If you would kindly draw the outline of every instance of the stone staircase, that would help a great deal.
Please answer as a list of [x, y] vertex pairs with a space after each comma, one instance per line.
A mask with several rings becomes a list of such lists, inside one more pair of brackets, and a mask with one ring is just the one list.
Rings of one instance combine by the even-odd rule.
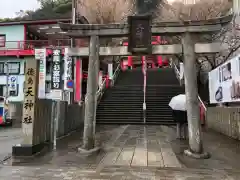
[[97, 123], [104, 124], [143, 124], [143, 110], [142, 112], [143, 106], [143, 75], [141, 69], [135, 69], [133, 70], [128, 70], [120, 73], [118, 78], [114, 86], [106, 91], [103, 96], [98, 106], [97, 111]]
[[[128, 70], [120, 73], [118, 78], [114, 86], [106, 91], [103, 96], [98, 106], [97, 111], [97, 123], [102, 124], [144, 124], [143, 109], [144, 96], [143, 89], [143, 74], [141, 68], [138, 69]], [[147, 71], [146, 101], [146, 124], [154, 124], [173, 125], [175, 124], [172, 117], [172, 111], [168, 104], [173, 96], [184, 93], [184, 89], [181, 88], [175, 75], [173, 69], [169, 68], [163, 69], [152, 69]]]
[[168, 105], [172, 97], [173, 97], [179, 94], [184, 93], [184, 89], [180, 86], [178, 81], [174, 73], [173, 69], [169, 68], [165, 68], [163, 69], [156, 69], [158, 70], [151, 69], [147, 71], [147, 77], [146, 98], [146, 123], [149, 124], [161, 124], [170, 125], [175, 124], [172, 115], [172, 110]]

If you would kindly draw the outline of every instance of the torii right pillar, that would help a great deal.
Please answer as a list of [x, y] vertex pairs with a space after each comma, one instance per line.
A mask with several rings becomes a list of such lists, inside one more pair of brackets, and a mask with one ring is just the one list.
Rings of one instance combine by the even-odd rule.
[[186, 97], [187, 117], [188, 121], [189, 143], [189, 149], [185, 150], [184, 153], [185, 155], [196, 158], [209, 158], [209, 154], [205, 152], [204, 153], [201, 134], [201, 129], [200, 116], [199, 107], [197, 83], [197, 69], [196, 65], [195, 48], [194, 34], [188, 33], [190, 32], [185, 32], [182, 36], [182, 41], [184, 57], [184, 69], [185, 91]]

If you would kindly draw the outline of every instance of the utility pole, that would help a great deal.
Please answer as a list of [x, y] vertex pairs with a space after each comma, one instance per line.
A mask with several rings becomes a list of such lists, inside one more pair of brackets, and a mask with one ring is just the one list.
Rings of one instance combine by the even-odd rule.
[[6, 62], [5, 62], [4, 66], [6, 69], [6, 88], [5, 99], [7, 100], [9, 95], [9, 91], [8, 93], [9, 89], [9, 66], [7, 65], [9, 65], [8, 61]]
[[[3, 115], [5, 120], [6, 122], [6, 120], [9, 116], [11, 114], [10, 112], [8, 100], [9, 94], [9, 63], [8, 61], [4, 63], [4, 68], [6, 68], [6, 87], [5, 98], [4, 107], [5, 109], [7, 105], [8, 114], [4, 115], [6, 114]], [[7, 109], [3, 110], [6, 111], [6, 110]]]

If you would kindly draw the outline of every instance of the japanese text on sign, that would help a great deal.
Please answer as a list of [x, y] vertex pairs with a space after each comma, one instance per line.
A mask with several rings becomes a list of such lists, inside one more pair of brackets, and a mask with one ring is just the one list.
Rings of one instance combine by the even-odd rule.
[[151, 37], [152, 37], [151, 33], [151, 29], [150, 25], [151, 21], [151, 16], [129, 16], [128, 19], [130, 31], [129, 38], [129, 42], [128, 51], [134, 53], [150, 54], [152, 53], [151, 46]]
[[38, 98], [43, 99], [46, 97], [46, 88], [45, 84], [46, 76], [46, 55], [47, 57], [46, 49], [44, 48], [42, 49], [35, 49], [35, 58], [38, 62], [39, 60], [39, 71], [38, 88]]
[[23, 118], [22, 123], [25, 124], [32, 124], [33, 122], [34, 115], [35, 97], [35, 85], [36, 73], [36, 69], [29, 67], [27, 67], [26, 72], [26, 76], [24, 93], [24, 97], [23, 114]]
[[68, 50], [66, 47], [65, 51], [64, 60], [64, 90], [72, 91], [72, 88], [74, 87], [69, 86], [69, 84], [67, 83], [72, 82], [73, 77], [72, 76], [73, 74], [72, 69], [72, 65], [73, 61], [72, 57], [68, 56]]
[[66, 71], [67, 74], [66, 79], [68, 80], [72, 80], [72, 58], [70, 57], [68, 57], [67, 62], [67, 67], [66, 65], [67, 69], [67, 73]]
[[52, 83], [52, 89], [61, 89], [61, 78], [62, 80], [61, 75], [61, 51], [59, 50], [54, 50], [53, 53], [53, 57], [52, 72], [52, 77], [51, 75], [52, 81], [51, 79]]

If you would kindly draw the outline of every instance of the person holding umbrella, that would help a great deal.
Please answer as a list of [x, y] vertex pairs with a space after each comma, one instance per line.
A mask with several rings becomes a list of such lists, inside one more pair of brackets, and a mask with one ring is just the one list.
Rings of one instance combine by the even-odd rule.
[[[177, 138], [182, 139], [186, 139], [187, 129], [186, 131], [187, 117], [186, 100], [186, 95], [184, 94], [180, 94], [178, 95], [173, 97], [170, 102], [169, 105], [172, 109], [173, 111], [173, 117], [175, 121], [177, 124]], [[183, 134], [182, 136], [182, 132], [183, 130]]]

